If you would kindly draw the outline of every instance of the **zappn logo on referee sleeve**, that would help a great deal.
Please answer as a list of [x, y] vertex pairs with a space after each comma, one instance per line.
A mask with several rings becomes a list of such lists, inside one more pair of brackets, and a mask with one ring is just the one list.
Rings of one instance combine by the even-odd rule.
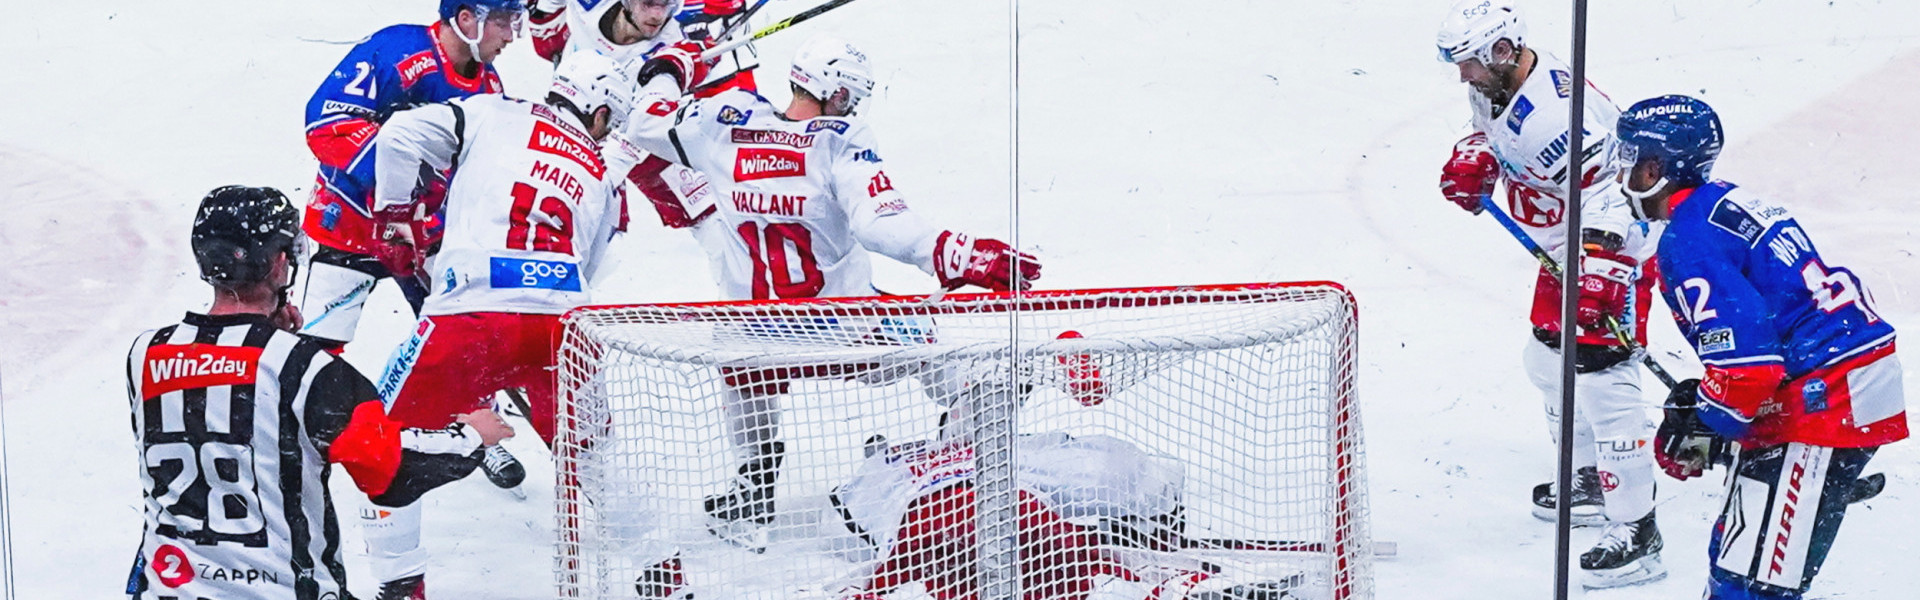
[[249, 385], [255, 382], [261, 348], [223, 346], [203, 344], [161, 345], [148, 348], [145, 357], [145, 376], [142, 383], [144, 399], [150, 399], [169, 392], [226, 385]]

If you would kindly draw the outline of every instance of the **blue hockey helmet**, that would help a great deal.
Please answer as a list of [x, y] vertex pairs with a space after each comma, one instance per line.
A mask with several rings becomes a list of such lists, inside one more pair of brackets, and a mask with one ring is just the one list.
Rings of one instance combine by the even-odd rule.
[[[1621, 114], [1617, 122], [1616, 133], [1615, 161], [1622, 172], [1627, 172], [1642, 161], [1652, 159], [1660, 161], [1663, 180], [1644, 194], [1649, 194], [1671, 182], [1686, 187], [1696, 187], [1706, 183], [1725, 139], [1721, 122], [1713, 110], [1703, 101], [1683, 95], [1668, 95], [1640, 101]], [[1632, 196], [1634, 190], [1625, 190]]]
[[524, 0], [441, 0], [439, 9], [440, 19], [444, 21], [451, 20], [456, 17], [460, 9], [465, 8], [474, 9], [481, 17], [494, 11], [523, 12], [527, 9]]

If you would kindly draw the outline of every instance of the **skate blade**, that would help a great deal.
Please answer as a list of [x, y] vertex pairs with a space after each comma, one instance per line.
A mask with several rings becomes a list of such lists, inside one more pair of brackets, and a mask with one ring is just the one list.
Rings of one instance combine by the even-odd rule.
[[528, 495], [524, 489], [524, 486], [516, 486], [509, 488], [498, 488], [517, 501], [527, 501]]
[[[1610, 522], [1599, 508], [1584, 509], [1576, 507], [1570, 516], [1574, 528], [1604, 526]], [[1557, 510], [1535, 506], [1532, 510], [1532, 515], [1543, 521], [1551, 523], [1558, 521]]]
[[1609, 569], [1583, 570], [1582, 586], [1586, 589], [1605, 589], [1637, 585], [1664, 579], [1668, 573], [1667, 569], [1660, 560], [1658, 554], [1654, 554], [1639, 559], [1619, 568]]

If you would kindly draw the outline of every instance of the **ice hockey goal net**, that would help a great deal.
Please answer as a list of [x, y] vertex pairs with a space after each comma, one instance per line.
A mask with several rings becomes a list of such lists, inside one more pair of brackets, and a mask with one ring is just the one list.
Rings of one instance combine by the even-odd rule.
[[1337, 283], [1311, 282], [986, 294], [585, 307], [568, 314], [560, 353], [556, 585], [562, 598], [634, 598], [678, 584], [698, 598], [850, 598], [864, 589], [890, 599], [1145, 598], [1159, 582], [1186, 582], [1193, 598], [1371, 599], [1372, 561], [1360, 416], [1355, 401], [1356, 305]]

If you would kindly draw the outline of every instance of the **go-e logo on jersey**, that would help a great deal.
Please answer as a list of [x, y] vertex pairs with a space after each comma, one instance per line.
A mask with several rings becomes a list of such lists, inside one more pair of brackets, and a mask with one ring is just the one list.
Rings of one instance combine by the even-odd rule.
[[774, 149], [748, 148], [739, 148], [737, 152], [734, 179], [738, 182], [766, 179], [803, 176], [807, 174], [804, 154], [794, 151]]
[[578, 265], [567, 262], [503, 258], [495, 257], [490, 259], [491, 263], [490, 276], [492, 289], [543, 289], [576, 292], [582, 291]]

